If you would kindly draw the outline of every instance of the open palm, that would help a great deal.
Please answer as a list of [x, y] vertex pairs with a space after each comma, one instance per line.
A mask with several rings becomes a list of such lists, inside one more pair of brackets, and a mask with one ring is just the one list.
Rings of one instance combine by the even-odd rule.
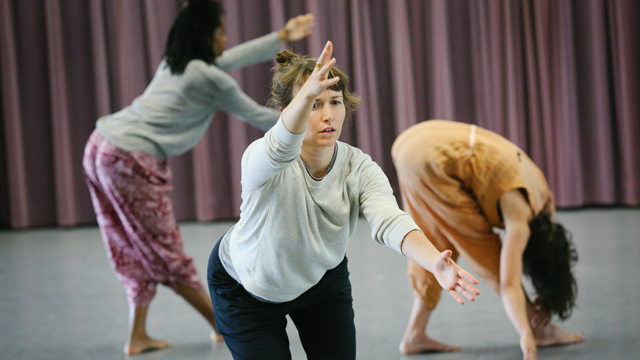
[[288, 20], [285, 26], [282, 30], [282, 40], [287, 42], [291, 42], [299, 40], [311, 34], [312, 29], [314, 25], [314, 16], [311, 14], [306, 14], [295, 17]]
[[435, 262], [434, 265], [434, 275], [443, 289], [447, 290], [454, 299], [461, 304], [464, 304], [464, 299], [459, 295], [461, 294], [473, 302], [475, 299], [475, 295], [480, 295], [480, 291], [471, 284], [478, 284], [478, 280], [469, 273], [458, 266], [451, 258], [452, 252], [448, 250], [442, 252]]

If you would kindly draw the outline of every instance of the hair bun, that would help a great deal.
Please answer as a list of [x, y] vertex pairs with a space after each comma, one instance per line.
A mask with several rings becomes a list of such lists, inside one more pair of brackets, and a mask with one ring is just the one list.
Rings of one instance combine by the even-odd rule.
[[275, 57], [278, 64], [282, 67], [286, 66], [296, 58], [299, 58], [300, 56], [288, 50], [284, 50], [283, 52], [277, 53]]

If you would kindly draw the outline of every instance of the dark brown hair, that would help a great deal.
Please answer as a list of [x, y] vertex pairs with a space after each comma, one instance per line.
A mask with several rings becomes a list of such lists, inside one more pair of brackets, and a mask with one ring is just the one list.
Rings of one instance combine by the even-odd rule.
[[571, 269], [578, 259], [578, 254], [571, 240], [571, 234], [560, 224], [552, 221], [549, 213], [541, 211], [530, 223], [531, 234], [523, 256], [524, 273], [530, 277], [537, 294], [537, 302], [552, 314], [556, 315], [563, 320], [569, 317], [575, 305], [577, 294], [577, 284]]
[[[276, 54], [277, 65], [273, 68], [273, 74], [271, 96], [269, 102], [273, 107], [284, 108], [292, 101], [294, 94], [294, 90], [302, 86], [313, 71], [318, 60], [307, 56], [298, 55], [288, 50]], [[356, 111], [361, 101], [359, 97], [355, 94], [350, 92], [348, 88], [349, 82], [348, 76], [336, 66], [332, 66], [326, 78], [340, 77], [339, 82], [329, 88], [334, 91], [340, 91], [343, 95], [343, 99], [346, 110], [345, 120], [349, 119], [352, 114]]]

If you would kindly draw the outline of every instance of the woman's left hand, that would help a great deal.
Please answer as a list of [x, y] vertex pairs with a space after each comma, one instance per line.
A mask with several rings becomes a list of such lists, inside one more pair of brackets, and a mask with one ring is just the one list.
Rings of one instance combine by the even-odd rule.
[[537, 298], [532, 304], [533, 312], [530, 317], [530, 324], [534, 329], [543, 327], [549, 324], [551, 319], [551, 315], [549, 311], [547, 311], [539, 302]]
[[289, 19], [284, 27], [278, 32], [280, 40], [284, 42], [291, 42], [299, 40], [309, 35], [314, 25], [314, 16], [311, 14], [305, 14]]
[[444, 250], [438, 257], [434, 264], [434, 271], [433, 273], [443, 289], [447, 290], [454, 299], [461, 304], [464, 304], [464, 299], [459, 295], [461, 294], [473, 302], [475, 299], [475, 295], [480, 295], [480, 291], [471, 284], [478, 284], [478, 280], [469, 273], [458, 266], [451, 258], [452, 252], [449, 250]]

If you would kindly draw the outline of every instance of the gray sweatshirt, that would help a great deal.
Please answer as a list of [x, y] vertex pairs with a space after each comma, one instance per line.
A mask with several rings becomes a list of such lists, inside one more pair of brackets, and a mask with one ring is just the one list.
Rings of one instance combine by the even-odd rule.
[[131, 105], [116, 113], [102, 117], [97, 122], [97, 127], [104, 138], [117, 147], [127, 151], [140, 151], [149, 153], [161, 159], [179, 155], [193, 148], [205, 133], [216, 111], [228, 112], [265, 131], [274, 125], [278, 117], [278, 111], [259, 105], [242, 91], [235, 80], [224, 71], [239, 68], [274, 59], [275, 54], [279, 51], [280, 43], [277, 32], [269, 34], [229, 49], [216, 59], [217, 66], [208, 64], [200, 60], [191, 60], [182, 74], [172, 74], [164, 59], [160, 64], [151, 82], [143, 94], [134, 100]]
[[319, 181], [312, 178], [300, 156], [304, 134], [292, 134], [279, 122], [261, 138], [252, 143], [242, 157], [242, 202], [240, 220], [223, 236], [219, 254], [222, 264], [230, 275], [256, 297], [272, 302], [284, 302], [293, 300], [319, 282], [326, 271], [336, 267], [344, 258], [349, 240], [355, 232], [359, 213], [363, 213], [371, 226], [373, 240], [401, 253], [401, 244], [406, 234], [419, 228], [410, 216], [399, 209], [387, 178], [379, 166], [367, 155], [360, 150], [342, 142], [337, 142], [334, 162], [328, 173]]

